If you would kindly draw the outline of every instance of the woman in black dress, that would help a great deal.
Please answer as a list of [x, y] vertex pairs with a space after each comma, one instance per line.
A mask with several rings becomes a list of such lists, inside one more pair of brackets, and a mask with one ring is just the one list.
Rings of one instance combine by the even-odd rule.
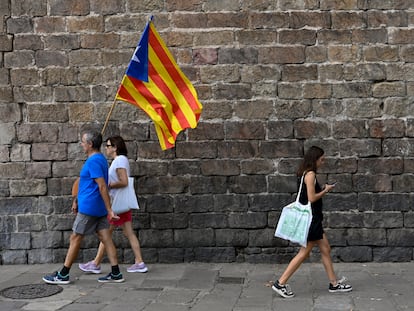
[[327, 273], [329, 280], [329, 292], [348, 292], [352, 290], [352, 286], [343, 282], [346, 280], [338, 280], [334, 271], [330, 253], [331, 248], [324, 232], [322, 224], [323, 220], [322, 207], [322, 197], [336, 186], [333, 184], [327, 184], [322, 188], [319, 184], [316, 178], [317, 169], [323, 164], [325, 159], [323, 150], [313, 145], [307, 152], [301, 165], [297, 173], [298, 177], [298, 185], [300, 185], [301, 178], [304, 176], [304, 182], [300, 195], [299, 200], [303, 205], [310, 201], [312, 210], [312, 220], [309, 231], [308, 238], [308, 242], [306, 247], [301, 247], [298, 253], [290, 262], [288, 266], [279, 279], [274, 282], [272, 289], [281, 296], [285, 298], [292, 298], [294, 294], [287, 283], [288, 280], [293, 274], [308, 257], [314, 246], [319, 247], [323, 265]]

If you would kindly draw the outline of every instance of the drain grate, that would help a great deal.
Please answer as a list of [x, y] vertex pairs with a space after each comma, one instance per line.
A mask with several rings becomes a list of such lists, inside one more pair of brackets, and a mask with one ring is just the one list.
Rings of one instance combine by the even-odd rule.
[[245, 280], [245, 278], [241, 277], [219, 277], [217, 282], [223, 284], [243, 284]]
[[45, 284], [27, 284], [29, 285], [16, 286], [10, 287], [2, 290], [0, 293], [3, 297], [14, 299], [30, 299], [48, 297], [59, 293], [63, 291], [63, 289], [61, 286]]

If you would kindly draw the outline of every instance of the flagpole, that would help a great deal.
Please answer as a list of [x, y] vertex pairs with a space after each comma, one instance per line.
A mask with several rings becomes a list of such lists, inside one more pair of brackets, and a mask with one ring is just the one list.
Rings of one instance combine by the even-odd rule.
[[103, 135], [105, 131], [109, 121], [111, 115], [114, 109], [116, 104], [116, 99], [117, 101], [116, 97], [115, 97], [110, 109], [110, 110], [107, 116], [102, 130], [101, 133]]

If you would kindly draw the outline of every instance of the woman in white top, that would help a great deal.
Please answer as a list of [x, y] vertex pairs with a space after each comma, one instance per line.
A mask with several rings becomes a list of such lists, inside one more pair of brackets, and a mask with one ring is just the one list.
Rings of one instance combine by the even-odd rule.
[[[127, 150], [125, 142], [122, 137], [118, 136], [108, 137], [105, 144], [106, 155], [113, 160], [109, 168], [109, 193], [112, 199], [117, 190], [117, 189], [128, 186], [128, 178], [130, 175], [130, 171], [129, 162], [127, 156]], [[126, 270], [129, 272], [139, 272], [143, 273], [149, 271], [142, 258], [139, 241], [132, 227], [132, 213], [130, 209], [129, 211], [118, 215], [120, 219], [116, 220], [109, 220], [111, 235], [115, 227], [122, 226], [123, 233], [128, 239], [135, 256], [135, 263]], [[100, 263], [101, 263], [105, 253], [104, 245], [100, 243], [98, 251], [94, 260], [84, 263], [79, 264], [79, 267], [82, 271], [94, 273], [101, 273]]]

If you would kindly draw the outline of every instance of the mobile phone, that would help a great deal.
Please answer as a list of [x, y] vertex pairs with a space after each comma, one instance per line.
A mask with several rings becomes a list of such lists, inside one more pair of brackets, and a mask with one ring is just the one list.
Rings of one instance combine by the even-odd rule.
[[337, 182], [335, 180], [334, 182], [330, 182], [329, 185], [334, 186], [336, 186]]

